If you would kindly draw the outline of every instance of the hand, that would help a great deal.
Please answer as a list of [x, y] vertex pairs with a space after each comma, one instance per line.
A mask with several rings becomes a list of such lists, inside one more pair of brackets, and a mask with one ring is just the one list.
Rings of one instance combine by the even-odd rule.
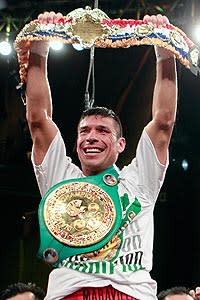
[[159, 28], [164, 27], [168, 24], [170, 24], [169, 19], [167, 17], [160, 14], [156, 14], [158, 15], [145, 15], [143, 19], [144, 22], [150, 24], [151, 24], [155, 27]]
[[[167, 17], [160, 14], [156, 15], [151, 15], [153, 16], [145, 15], [143, 19], [143, 20], [145, 23], [152, 24], [154, 27], [159, 28], [166, 27], [166, 25], [170, 24], [169, 20]], [[157, 61], [157, 62], [164, 61], [171, 58], [174, 58], [174, 54], [166, 49], [162, 47], [156, 46], [153, 48], [155, 49], [155, 53]]]
[[45, 12], [38, 15], [38, 19], [41, 24], [52, 24], [56, 23], [61, 19], [63, 19], [63, 17], [62, 13], [58, 12], [59, 13], [56, 13], [53, 11], [49, 12]]
[[[51, 11], [49, 12], [45, 12], [38, 15], [38, 20], [40, 24], [51, 24], [58, 23], [59, 21], [64, 19], [62, 14], [60, 12], [58, 13], [53, 12], [55, 11]], [[30, 49], [31, 53], [34, 53], [39, 55], [45, 58], [48, 56], [49, 50], [49, 41], [45, 40], [47, 41], [32, 41]]]
[[190, 295], [196, 300], [200, 300], [200, 287], [196, 287], [196, 289], [194, 290], [190, 290]]

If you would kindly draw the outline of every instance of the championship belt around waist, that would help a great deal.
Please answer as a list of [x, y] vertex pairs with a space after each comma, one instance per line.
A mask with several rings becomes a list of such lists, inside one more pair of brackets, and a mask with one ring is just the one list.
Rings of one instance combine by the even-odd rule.
[[45, 194], [40, 203], [38, 211], [40, 230], [40, 247], [38, 252], [38, 256], [46, 261], [56, 267], [66, 258], [72, 256], [95, 251], [103, 247], [106, 243], [110, 241], [119, 228], [122, 218], [122, 210], [118, 192], [118, 175], [114, 168], [112, 167], [97, 175], [77, 179], [65, 180], [55, 185]]
[[127, 19], [110, 19], [104, 12], [97, 8], [93, 9], [87, 6], [85, 9], [81, 8], [76, 9], [66, 15], [55, 24], [40, 24], [38, 20], [34, 20], [27, 24], [23, 28], [16, 37], [14, 44], [17, 54], [19, 66], [19, 73], [22, 86], [26, 81], [31, 41], [51, 40], [58, 41], [68, 44], [80, 44], [84, 50], [92, 47], [101, 48], [126, 48], [130, 46], [151, 45], [163, 47], [171, 51], [184, 66], [197, 76], [200, 74], [200, 50], [198, 46], [194, 44], [182, 30], [172, 24], [168, 24], [162, 28], [158, 28], [141, 20]]

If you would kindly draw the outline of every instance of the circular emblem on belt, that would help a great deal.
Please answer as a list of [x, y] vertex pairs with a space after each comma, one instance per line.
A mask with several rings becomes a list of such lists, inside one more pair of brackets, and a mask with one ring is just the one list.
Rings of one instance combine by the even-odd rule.
[[86, 182], [71, 182], [59, 186], [48, 195], [45, 201], [44, 208], [44, 220], [47, 227], [50, 232], [56, 239], [65, 244], [71, 246], [77, 246], [81, 247], [91, 245], [98, 242], [105, 237], [106, 234], [111, 230], [116, 218], [116, 213], [113, 201], [109, 195], [102, 189], [94, 184]]
[[171, 40], [175, 47], [179, 48], [184, 50], [186, 46], [187, 49], [188, 48], [186, 43], [184, 41], [183, 37], [178, 32], [174, 32], [172, 31], [171, 30], [170, 35]]
[[46, 262], [49, 263], [53, 264], [54, 263], [58, 260], [58, 254], [56, 250], [52, 248], [47, 248], [43, 253], [43, 257]]
[[103, 177], [103, 179], [104, 183], [110, 186], [113, 186], [117, 184], [117, 179], [111, 174], [105, 174]]
[[135, 32], [137, 36], [142, 37], [149, 35], [153, 32], [154, 28], [153, 25], [149, 24], [144, 24], [140, 25], [136, 27], [135, 28]]

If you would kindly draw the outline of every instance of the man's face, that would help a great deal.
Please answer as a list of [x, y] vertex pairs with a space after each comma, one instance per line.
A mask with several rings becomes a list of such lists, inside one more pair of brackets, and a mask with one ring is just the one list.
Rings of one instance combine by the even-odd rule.
[[165, 300], [195, 300], [192, 298], [193, 297], [187, 294], [183, 294], [181, 295], [170, 295], [166, 297], [165, 296]]
[[114, 164], [117, 159], [119, 154], [124, 150], [125, 146], [125, 139], [122, 137], [118, 138], [116, 130], [116, 124], [114, 119], [107, 117], [103, 117], [99, 115], [94, 115], [90, 116], [86, 116], [80, 123], [78, 128], [77, 149], [78, 156], [81, 163], [82, 170], [85, 175], [88, 176], [100, 173], [108, 167]]
[[31, 292], [23, 292], [25, 293], [21, 293], [17, 295], [11, 297], [6, 300], [35, 300], [35, 295]]

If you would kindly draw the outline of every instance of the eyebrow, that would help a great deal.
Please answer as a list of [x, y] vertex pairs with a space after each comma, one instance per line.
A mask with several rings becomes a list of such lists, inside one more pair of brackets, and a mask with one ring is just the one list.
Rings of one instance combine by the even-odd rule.
[[[105, 129], [109, 130], [111, 129], [107, 126], [101, 125], [97, 125], [96, 128], [99, 129]], [[79, 130], [81, 130], [89, 128], [91, 126], [79, 126]]]

